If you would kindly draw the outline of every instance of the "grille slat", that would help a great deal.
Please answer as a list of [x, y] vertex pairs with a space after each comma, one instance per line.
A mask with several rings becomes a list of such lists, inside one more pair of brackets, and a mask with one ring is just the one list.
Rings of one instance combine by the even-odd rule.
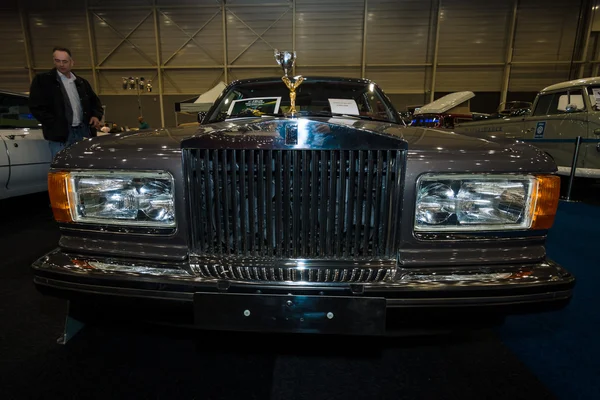
[[[300, 198], [301, 182], [300, 178], [302, 174], [300, 173], [295, 173], [293, 177], [293, 236], [292, 243], [293, 257], [295, 258], [299, 257], [301, 244], [300, 239], [300, 215], [302, 211]], [[299, 158], [300, 154], [299, 152], [294, 152], [293, 157], [293, 171], [300, 171], [300, 162]]]
[[354, 218], [355, 181], [356, 179], [356, 169], [351, 167], [356, 164], [356, 156], [354, 151], [350, 151], [349, 164], [349, 168], [350, 172], [349, 174], [348, 191], [347, 198], [348, 196], [348, 201], [346, 209], [346, 250], [344, 254], [347, 257], [351, 257], [353, 252], [352, 251], [352, 245]]
[[377, 153], [377, 165], [376, 169], [375, 190], [375, 210], [373, 232], [373, 241], [376, 245], [376, 248], [372, 250], [376, 253], [380, 252], [379, 232], [381, 224], [380, 218], [381, 210], [382, 188], [383, 160], [382, 153], [383, 152], [379, 151]]
[[257, 243], [258, 252], [261, 256], [265, 254], [265, 243], [264, 218], [259, 217], [265, 215], [265, 203], [266, 199], [264, 195], [264, 170], [263, 153], [259, 151], [258, 156], [258, 168], [257, 172], [258, 176], [257, 181], [257, 191], [258, 219], [258, 227], [259, 239]]
[[240, 221], [240, 227], [242, 250], [243, 253], [247, 253], [248, 249], [246, 234], [247, 231], [246, 226], [246, 218], [247, 214], [246, 201], [246, 182], [245, 155], [245, 151], [241, 151], [240, 156], [240, 164], [239, 168], [240, 172], [240, 206], [241, 212], [239, 217]]
[[[384, 197], [383, 195], [384, 203], [383, 207], [384, 215], [382, 216], [383, 224], [383, 234], [381, 240], [381, 247], [383, 255], [388, 255], [387, 246], [387, 242], [389, 230], [389, 214], [391, 203], [390, 198], [390, 187], [392, 183], [392, 178], [391, 174], [386, 174], [385, 179]], [[387, 171], [391, 166], [392, 162], [391, 157], [391, 151], [387, 151]]]
[[358, 187], [356, 196], [355, 225], [355, 229], [354, 255], [355, 257], [359, 256], [360, 249], [360, 245], [361, 231], [360, 226], [364, 223], [362, 222], [363, 212], [364, 186], [364, 177], [363, 175], [365, 167], [365, 156], [364, 152], [360, 152], [359, 159], [359, 164], [357, 180], [358, 180]]
[[311, 256], [315, 257], [319, 255], [318, 254], [316, 244], [316, 237], [318, 229], [318, 225], [316, 223], [318, 216], [318, 181], [319, 177], [318, 170], [318, 152], [311, 152], [311, 175], [312, 179], [311, 184], [311, 217], [309, 221], [310, 225], [310, 238]]
[[290, 248], [290, 210], [291, 202], [290, 198], [291, 182], [291, 166], [290, 159], [292, 154], [288, 152], [283, 153], [284, 167], [284, 171], [283, 175], [284, 181], [283, 188], [284, 186], [284, 199], [283, 206], [284, 210], [283, 217], [283, 255], [287, 257], [291, 257]]
[[212, 266], [198, 269], [199, 275], [205, 278], [214, 279], [229, 279], [243, 281], [280, 282], [299, 282], [322, 283], [342, 283], [344, 282], [355, 283], [380, 282], [386, 279], [390, 268], [378, 268], [311, 268], [299, 269], [291, 267], [285, 268], [249, 267], [222, 267]]
[[256, 211], [255, 202], [255, 179], [254, 156], [254, 151], [250, 150], [248, 153], [248, 172], [247, 176], [248, 194], [248, 203], [249, 231], [248, 229], [249, 237], [249, 250], [252, 254], [256, 254], [257, 249], [255, 245], [255, 209]]
[[[201, 204], [198, 198], [202, 196], [202, 182], [200, 174], [202, 170], [201, 164], [201, 158], [194, 159], [188, 159], [187, 162], [191, 165], [193, 173], [189, 176], [191, 184], [199, 190], [190, 191], [190, 205], [193, 209], [189, 211], [196, 211], [194, 208], [196, 204]], [[198, 229], [192, 232], [192, 241], [197, 242], [200, 249], [205, 249], [205, 238], [204, 229], [205, 223], [203, 214], [200, 210], [198, 218]]]
[[214, 212], [215, 216], [215, 228], [217, 236], [217, 244], [216, 249], [218, 254], [222, 254], [223, 246], [218, 245], [223, 241], [222, 231], [221, 214], [221, 204], [220, 197], [224, 190], [219, 190], [219, 167], [218, 152], [213, 150], [213, 174], [211, 178], [213, 181], [214, 188], [213, 192], [215, 200], [214, 204], [215, 206]]
[[369, 244], [371, 221], [371, 210], [373, 199], [373, 176], [374, 166], [373, 153], [369, 151], [368, 155], [367, 176], [367, 184], [365, 204], [365, 209], [363, 241], [363, 249], [369, 249], [369, 251], [373, 251], [369, 248]]
[[236, 152], [234, 150], [230, 159], [231, 165], [230, 164], [231, 176], [231, 193], [233, 208], [232, 222], [233, 240], [233, 253], [237, 253], [239, 250], [239, 244], [238, 237], [239, 233], [238, 224], [235, 214], [238, 209], [238, 180]]
[[225, 254], [229, 254], [232, 249], [230, 242], [231, 238], [230, 234], [229, 215], [230, 203], [229, 199], [230, 193], [230, 189], [228, 188], [227, 157], [227, 152], [223, 150], [222, 155], [222, 172], [223, 202], [224, 232], [224, 240], [226, 244], [225, 249]]
[[340, 258], [343, 254], [343, 234], [345, 218], [345, 201], [344, 201], [346, 194], [346, 161], [347, 159], [345, 150], [340, 153], [340, 189], [338, 195], [337, 204], [339, 208], [337, 215], [338, 221], [336, 237], [336, 256]]
[[210, 232], [214, 230], [213, 216], [212, 212], [213, 208], [213, 200], [212, 195], [213, 189], [211, 183], [210, 166], [210, 154], [209, 150], [205, 150], [204, 158], [202, 167], [204, 171], [204, 181], [205, 197], [204, 202], [206, 206], [205, 209], [206, 213], [205, 214], [207, 226], [207, 241], [206, 252], [213, 252], [214, 248], [212, 242], [209, 237]]
[[275, 217], [276, 225], [275, 240], [275, 244], [276, 252], [277, 256], [282, 256], [282, 239], [281, 241], [282, 233], [282, 221], [281, 217], [282, 213], [282, 181], [281, 177], [282, 169], [282, 152], [276, 152], [275, 180], [276, 199], [275, 200]]
[[329, 177], [329, 213], [327, 217], [327, 221], [326, 232], [329, 232], [326, 236], [326, 248], [329, 254], [335, 254], [336, 224], [336, 212], [337, 186], [337, 177], [339, 170], [339, 166], [337, 163], [337, 153], [332, 151], [331, 155]]
[[310, 225], [309, 221], [310, 202], [307, 200], [309, 196], [309, 190], [310, 182], [308, 178], [309, 176], [309, 155], [308, 151], [302, 151], [302, 174], [303, 178], [302, 187], [302, 192], [303, 200], [301, 205], [302, 211], [302, 254], [309, 254], [309, 243]]
[[273, 211], [272, 207], [273, 201], [273, 191], [271, 182], [273, 181], [272, 153], [273, 152], [269, 150], [266, 155], [266, 177], [267, 181], [265, 186], [266, 188], [266, 199], [268, 203], [266, 205], [267, 228], [266, 235], [267, 246], [266, 254], [273, 254], [273, 237], [274, 233], [273, 228]]
[[[189, 188], [191, 226], [193, 230], [192, 253], [207, 256], [223, 256], [236, 258], [261, 257], [268, 259], [350, 259], [355, 261], [379, 259], [395, 260], [398, 231], [398, 206], [401, 193], [401, 164], [403, 160], [401, 151], [361, 150], [204, 150], [186, 149], [185, 153]], [[284, 280], [292, 270], [237, 270], [221, 271], [221, 275], [245, 279], [247, 274], [252, 274], [253, 279]], [[314, 280], [353, 281], [356, 276], [352, 270], [338, 270], [315, 275]], [[357, 280], [369, 280], [372, 273], [359, 271]]]

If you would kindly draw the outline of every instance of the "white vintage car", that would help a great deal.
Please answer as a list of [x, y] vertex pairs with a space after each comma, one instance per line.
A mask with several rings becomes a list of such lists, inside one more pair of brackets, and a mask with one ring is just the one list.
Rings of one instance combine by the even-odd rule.
[[468, 122], [455, 125], [454, 132], [474, 136], [481, 136], [495, 141], [520, 139], [530, 142], [551, 155], [559, 166], [559, 175], [570, 175], [576, 138], [581, 135], [582, 139], [575, 176], [600, 178], [600, 76], [559, 83], [545, 88], [537, 94], [530, 114]]
[[45, 191], [47, 190], [47, 175], [50, 167], [51, 153], [47, 141], [44, 140], [40, 124], [29, 111], [27, 94], [4, 91], [0, 91], [0, 199]]

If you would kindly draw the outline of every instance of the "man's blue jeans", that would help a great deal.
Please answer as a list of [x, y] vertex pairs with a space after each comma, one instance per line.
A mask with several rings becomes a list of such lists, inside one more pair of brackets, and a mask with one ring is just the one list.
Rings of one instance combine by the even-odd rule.
[[68, 138], [66, 142], [62, 142], [48, 141], [49, 145], [52, 159], [54, 159], [55, 155], [60, 151], [65, 148], [85, 138], [90, 137], [90, 133], [89, 128], [85, 125], [81, 124], [77, 126], [71, 126], [69, 130], [69, 134]]

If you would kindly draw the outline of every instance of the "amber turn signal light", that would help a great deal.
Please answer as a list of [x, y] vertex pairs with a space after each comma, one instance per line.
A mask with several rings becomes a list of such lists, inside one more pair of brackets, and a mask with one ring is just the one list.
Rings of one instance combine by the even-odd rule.
[[532, 196], [533, 214], [531, 229], [549, 229], [552, 227], [555, 217], [559, 201], [560, 193], [560, 177], [553, 175], [541, 175], [536, 177], [537, 185], [537, 189]]
[[69, 196], [71, 191], [69, 176], [68, 172], [61, 171], [53, 172], [48, 173], [48, 190], [52, 209], [54, 217], [57, 222], [73, 222], [69, 204]]

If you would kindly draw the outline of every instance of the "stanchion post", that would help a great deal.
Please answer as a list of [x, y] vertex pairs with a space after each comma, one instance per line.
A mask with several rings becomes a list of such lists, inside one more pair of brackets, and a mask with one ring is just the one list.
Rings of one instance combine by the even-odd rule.
[[578, 135], [575, 141], [575, 148], [574, 150], [572, 163], [567, 192], [566, 200], [569, 201], [571, 196], [572, 188], [576, 170], [579, 153], [580, 147], [582, 141], [582, 137]]

